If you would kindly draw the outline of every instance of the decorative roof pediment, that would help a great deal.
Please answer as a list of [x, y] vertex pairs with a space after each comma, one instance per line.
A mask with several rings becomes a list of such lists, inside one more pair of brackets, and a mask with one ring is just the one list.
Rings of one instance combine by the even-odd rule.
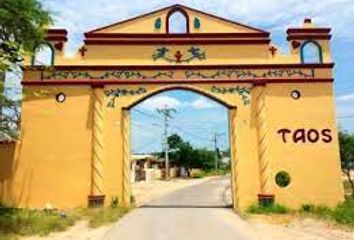
[[86, 33], [86, 37], [91, 36], [94, 34], [162, 34], [169, 33], [169, 18], [173, 13], [178, 12], [182, 13], [185, 16], [187, 24], [187, 33], [235, 33], [268, 34], [267, 32], [259, 29], [226, 19], [204, 12], [184, 6], [184, 5], [177, 4], [167, 7], [145, 14], [93, 30]]

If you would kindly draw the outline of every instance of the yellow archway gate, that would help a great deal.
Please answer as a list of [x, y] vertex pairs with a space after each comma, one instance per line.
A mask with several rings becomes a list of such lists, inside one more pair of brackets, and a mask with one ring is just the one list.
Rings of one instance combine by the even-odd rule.
[[[21, 138], [16, 142], [0, 144], [0, 196], [3, 203], [18, 206], [43, 207], [47, 202], [57, 207], [67, 207], [108, 204], [117, 197], [121, 205], [129, 205], [131, 192], [129, 182], [130, 160], [130, 120], [129, 109], [136, 104], [157, 93], [173, 89], [190, 90], [204, 95], [221, 103], [229, 109], [230, 142], [232, 161], [232, 185], [234, 200], [234, 208], [242, 210], [258, 202], [274, 201], [292, 208], [298, 208], [303, 204], [322, 204], [332, 206], [343, 200], [339, 154], [333, 92], [332, 62], [329, 47], [330, 29], [317, 27], [307, 18], [302, 27], [287, 29], [290, 54], [284, 54], [272, 43], [268, 32], [225, 19], [181, 5], [175, 5], [85, 33], [84, 45], [79, 49], [74, 57], [68, 58], [64, 53], [67, 37], [66, 29], [48, 29], [46, 38], [54, 52], [52, 66], [31, 66], [31, 56], [27, 59], [22, 83], [27, 94], [22, 105]], [[173, 34], [170, 18], [176, 11], [185, 17], [185, 33]], [[311, 58], [317, 61], [309, 63], [307, 52], [312, 45], [311, 52], [318, 55]]]

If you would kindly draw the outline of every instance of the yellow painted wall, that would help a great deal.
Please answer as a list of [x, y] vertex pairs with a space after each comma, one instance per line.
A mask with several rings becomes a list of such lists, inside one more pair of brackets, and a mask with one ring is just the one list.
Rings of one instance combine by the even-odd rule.
[[[272, 163], [272, 177], [275, 178], [276, 173], [283, 170], [287, 171], [291, 177], [291, 184], [284, 189], [279, 187], [274, 184], [274, 191], [277, 201], [291, 207], [299, 208], [302, 204], [310, 203], [319, 205], [321, 204], [333, 206], [343, 199], [344, 194], [342, 185], [337, 133], [333, 95], [333, 88], [331, 83], [308, 83], [306, 84], [271, 84], [267, 85], [267, 111], [269, 131], [271, 135], [270, 144], [270, 152]], [[281, 136], [277, 131], [283, 128], [291, 129], [293, 133], [296, 129], [315, 129], [319, 131], [326, 129], [331, 129], [332, 142], [326, 143], [321, 140], [315, 143], [311, 143], [308, 139], [306, 143], [299, 142], [295, 144], [292, 140], [292, 135], [287, 136], [287, 143], [284, 143]], [[299, 100], [295, 100], [289, 97], [292, 90], [299, 90], [302, 96]]]
[[[104, 63], [111, 65], [132, 65], [138, 62], [142, 65], [163, 65], [170, 64], [165, 60], [161, 59], [154, 61], [152, 57], [156, 50], [163, 46], [126, 46], [123, 48], [120, 46], [111, 46], [108, 51], [106, 46], [96, 46], [89, 45], [86, 59], [93, 65], [100, 65]], [[254, 62], [256, 59], [261, 63], [266, 63], [269, 59], [268, 45], [236, 45], [232, 46], [226, 45], [209, 45], [207, 46], [199, 46], [206, 55], [206, 60], [201, 60], [195, 59], [188, 63], [178, 64], [179, 65], [197, 65], [220, 64], [245, 64]], [[181, 46], [168, 46], [169, 50], [168, 57], [174, 59], [174, 54], [179, 50], [184, 56], [184, 58], [188, 58], [190, 55], [188, 52], [190, 45], [183, 45]]]
[[[205, 15], [192, 10], [187, 9], [187, 12], [190, 17], [190, 28], [192, 33], [214, 33], [227, 32], [225, 33], [234, 32], [234, 33], [241, 32], [239, 33], [249, 32], [253, 33], [254, 32], [259, 32], [259, 31], [252, 29], [248, 27], [228, 22], [223, 21], [214, 17]], [[195, 29], [194, 26], [194, 18], [196, 18], [200, 19], [201, 26], [199, 29]]]
[[161, 33], [163, 29], [165, 33], [165, 28], [164, 28], [159, 31], [154, 28], [155, 24], [155, 20], [160, 17], [165, 17], [167, 13], [168, 12], [163, 12], [161, 13], [153, 14], [145, 17], [127, 22], [122, 24], [114, 25], [110, 27], [100, 30], [94, 32], [101, 33], [134, 33], [138, 32], [143, 33]]
[[1, 155], [0, 162], [0, 203], [6, 204], [4, 203], [12, 202], [10, 198], [12, 189], [11, 190], [12, 176], [12, 171], [16, 168], [16, 164], [14, 160], [16, 159], [16, 142], [13, 142], [9, 143], [1, 143], [0, 146], [0, 157]]
[[[64, 207], [81, 205], [85, 206], [90, 187], [91, 171], [91, 124], [92, 120], [90, 94], [89, 88], [85, 87], [60, 87], [50, 88], [42, 87], [40, 89], [50, 92], [48, 96], [42, 97], [28, 96], [22, 107], [22, 125], [21, 138], [18, 144], [18, 154], [14, 160], [16, 167], [12, 168], [11, 196], [5, 198], [12, 198], [12, 204], [23, 206], [42, 207], [47, 203], [51, 203], [55, 206]], [[58, 104], [55, 100], [55, 93], [64, 92], [68, 95], [67, 104]], [[28, 88], [26, 91], [34, 91], [39, 92], [39, 89], [32, 88]], [[47, 119], [51, 119], [49, 123]]]

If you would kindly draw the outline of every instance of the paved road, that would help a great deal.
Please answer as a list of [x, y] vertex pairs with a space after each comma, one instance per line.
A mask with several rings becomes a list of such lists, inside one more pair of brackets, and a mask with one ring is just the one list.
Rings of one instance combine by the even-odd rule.
[[230, 177], [218, 177], [202, 183], [181, 189], [150, 202], [140, 208], [135, 210], [124, 217], [113, 227], [105, 235], [104, 240], [204, 240], [244, 240], [248, 239], [241, 235], [242, 221], [230, 208], [225, 207], [231, 205], [230, 190]]

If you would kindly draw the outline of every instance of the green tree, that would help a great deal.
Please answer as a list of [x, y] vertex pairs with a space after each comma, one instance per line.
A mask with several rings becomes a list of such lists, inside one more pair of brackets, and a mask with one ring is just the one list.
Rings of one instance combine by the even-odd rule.
[[196, 149], [198, 156], [199, 161], [198, 164], [198, 168], [200, 168], [204, 170], [211, 170], [215, 168], [215, 152], [204, 148], [205, 149]]
[[350, 134], [346, 132], [340, 132], [339, 135], [340, 148], [341, 160], [341, 164], [343, 172], [346, 174], [352, 190], [352, 196], [354, 199], [354, 182], [352, 178], [351, 177], [351, 172], [354, 171], [354, 134]]
[[14, 65], [20, 63], [23, 59], [22, 57], [24, 53], [33, 53], [35, 47], [44, 40], [45, 32], [45, 28], [52, 23], [51, 13], [49, 11], [45, 10], [41, 2], [37, 0], [0, 0], [0, 70], [6, 71]]
[[169, 145], [170, 151], [169, 155], [171, 160], [175, 161], [177, 166], [184, 167], [189, 175], [192, 168], [199, 168], [205, 170], [211, 170], [214, 166], [214, 161], [215, 152], [205, 149], [195, 149], [190, 143], [185, 141], [177, 134], [172, 134], [174, 135], [169, 136], [167, 141]]
[[43, 42], [45, 34], [45, 28], [52, 23], [51, 13], [43, 8], [43, 6], [41, 2], [37, 0], [1, 0], [0, 3], [0, 138], [12, 138], [17, 136], [19, 119], [19, 111], [20, 101], [5, 96], [4, 91], [4, 81], [6, 72], [15, 72], [21, 65], [25, 54], [31, 55], [37, 45]]
[[167, 140], [169, 146], [169, 150], [170, 149], [174, 150], [179, 148], [180, 145], [184, 143], [183, 139], [177, 134], [173, 134], [169, 136]]

